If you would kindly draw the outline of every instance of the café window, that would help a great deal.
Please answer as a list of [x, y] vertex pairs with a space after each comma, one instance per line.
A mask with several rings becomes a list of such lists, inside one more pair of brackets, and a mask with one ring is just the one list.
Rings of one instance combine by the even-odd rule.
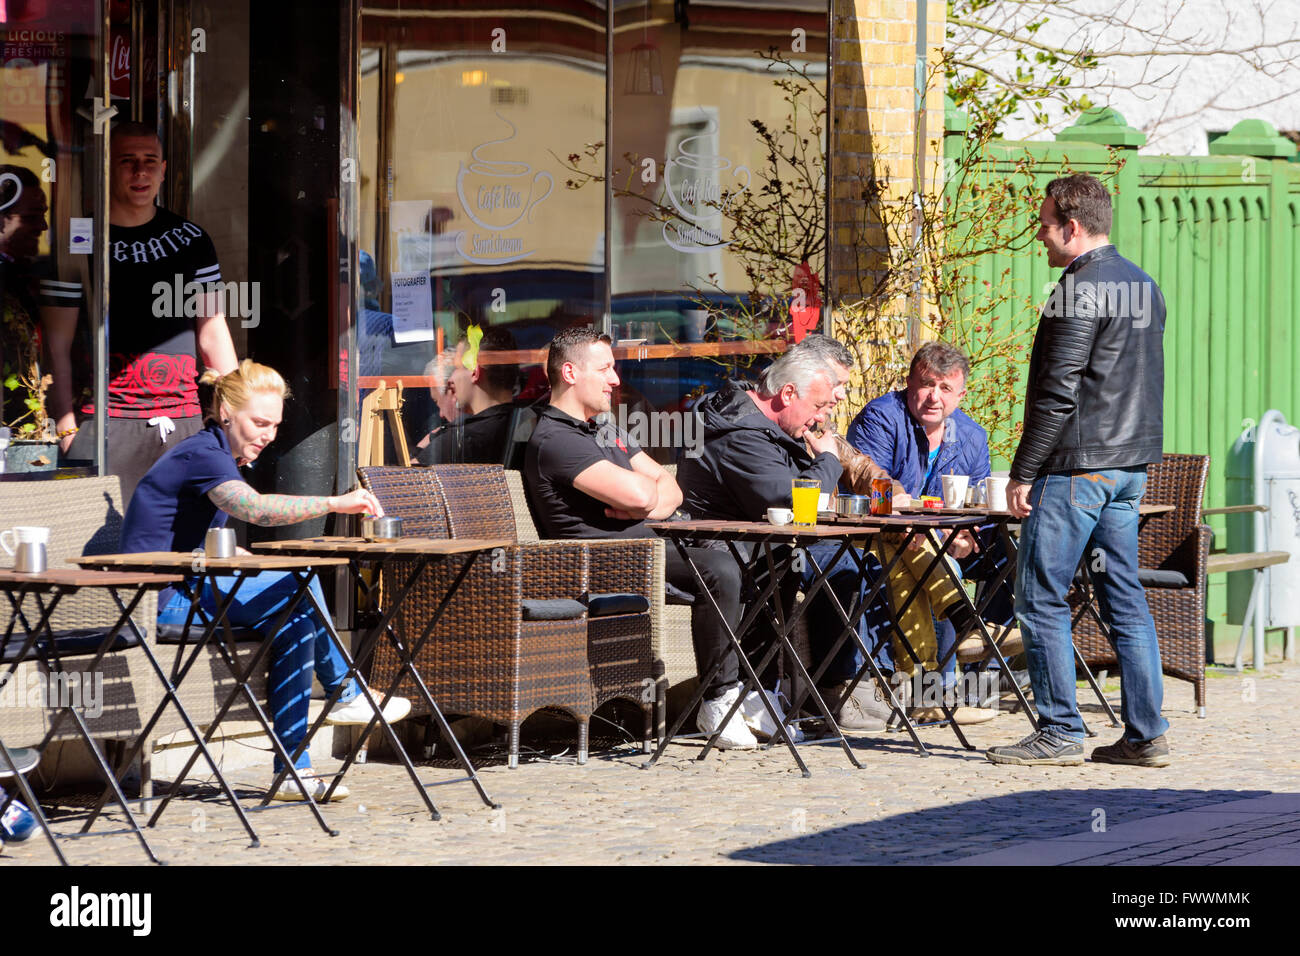
[[[645, 432], [643, 446], [662, 461], [674, 461], [684, 438], [668, 418], [732, 375], [751, 376], [790, 340], [796, 322], [819, 328], [825, 275], [826, 3], [567, 2], [511, 6], [368, 0], [359, 11], [357, 124], [359, 225], [356, 367], [359, 397], [402, 383], [401, 429], [409, 457], [423, 462], [496, 461], [518, 468], [535, 407], [547, 399], [544, 350], [558, 328], [594, 324], [612, 336], [622, 384], [613, 406], [628, 427], [663, 421]], [[395, 435], [389, 435], [384, 460], [400, 457]]]

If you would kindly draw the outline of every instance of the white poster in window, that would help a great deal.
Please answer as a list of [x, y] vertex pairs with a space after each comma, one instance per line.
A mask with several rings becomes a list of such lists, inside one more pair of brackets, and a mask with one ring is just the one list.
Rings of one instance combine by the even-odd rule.
[[432, 199], [395, 201], [389, 206], [389, 227], [394, 258], [391, 267], [394, 272], [408, 272], [422, 268], [426, 270], [432, 269], [432, 257], [434, 205]]
[[413, 272], [392, 273], [392, 308], [394, 340], [398, 344], [433, 340], [435, 336], [433, 321], [431, 280], [427, 271]]

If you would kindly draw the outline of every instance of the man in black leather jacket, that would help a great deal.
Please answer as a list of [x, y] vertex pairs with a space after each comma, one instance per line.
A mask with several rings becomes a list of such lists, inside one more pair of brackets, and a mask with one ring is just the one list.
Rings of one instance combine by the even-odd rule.
[[1121, 256], [1109, 242], [1111, 203], [1106, 188], [1092, 176], [1078, 175], [1049, 182], [1040, 213], [1039, 239], [1047, 249], [1049, 264], [1065, 270], [1043, 310], [1031, 353], [1022, 438], [1012, 464], [1007, 505], [1023, 520], [1016, 586], [1016, 614], [1020, 620], [1039, 719], [1039, 731], [1017, 744], [988, 750], [991, 762], [1024, 765], [1081, 765], [1084, 729], [1077, 705], [1070, 615], [1065, 596], [1081, 558], [1087, 554], [1102, 616], [1111, 631], [1122, 673], [1124, 735], [1117, 744], [1095, 748], [1093, 761], [1154, 766], [1168, 765], [1167, 723], [1161, 715], [1162, 674], [1154, 626], [1137, 573], [1138, 506], [1145, 488], [1146, 464], [1161, 460], [1162, 444], [1164, 300], [1154, 280]]

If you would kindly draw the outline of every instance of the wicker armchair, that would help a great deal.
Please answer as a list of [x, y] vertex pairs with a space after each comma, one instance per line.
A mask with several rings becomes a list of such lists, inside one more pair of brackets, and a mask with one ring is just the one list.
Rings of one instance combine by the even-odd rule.
[[[656, 540], [582, 539], [589, 554], [589, 595], [631, 594], [645, 598], [647, 611], [589, 615], [589, 650], [596, 707], [611, 699], [622, 698], [636, 703], [647, 716], [646, 741], [665, 732], [664, 702], [668, 684], [660, 639], [665, 608], [663, 582], [664, 542]], [[540, 542], [520, 471], [505, 470], [504, 476], [519, 542], [533, 545]], [[694, 674], [688, 615], [685, 634], [686, 647]]]
[[[579, 723], [579, 763], [586, 761], [588, 725], [593, 706], [587, 650], [586, 609], [576, 600], [587, 591], [587, 551], [578, 544], [543, 547], [512, 547], [476, 561], [415, 661], [434, 699], [447, 712], [484, 718], [509, 727], [509, 766], [518, 765], [520, 725], [527, 716], [544, 707], [557, 707], [572, 713]], [[466, 490], [484, 482], [481, 470], [500, 466], [449, 466], [430, 468], [372, 467], [358, 469], [363, 484], [379, 498], [387, 513], [403, 518], [405, 533], [433, 537], [515, 537], [503, 478], [497, 504]], [[429, 567], [430, 586], [414, 589], [395, 618], [396, 627], [412, 641], [422, 634], [450, 580], [463, 568], [465, 558]], [[385, 689], [399, 671], [400, 659], [390, 644], [381, 641], [372, 664], [371, 683]], [[413, 699], [417, 715], [423, 706], [407, 673], [397, 692]], [[411, 562], [394, 562], [388, 568], [398, 581], [411, 572]], [[551, 609], [550, 619], [539, 619], [534, 612], [545, 617], [543, 604]]]
[[[1144, 584], [1159, 643], [1163, 674], [1193, 683], [1196, 707], [1202, 717], [1205, 713], [1205, 618], [1204, 585], [1212, 534], [1210, 527], [1201, 522], [1201, 506], [1209, 465], [1208, 455], [1166, 454], [1160, 463], [1149, 465], [1144, 503], [1175, 505], [1175, 511], [1145, 519], [1139, 535], [1139, 580]], [[1089, 614], [1074, 624], [1073, 639], [1090, 668], [1116, 666], [1116, 654]], [[1073, 611], [1077, 611], [1082, 597], [1075, 588], [1068, 597]]]
[[[123, 515], [118, 478], [114, 477], [63, 480], [0, 482], [0, 527], [38, 523], [51, 529], [47, 557], [50, 568], [67, 568], [67, 559], [84, 555], [116, 552]], [[97, 717], [85, 716], [87, 727], [97, 740], [134, 740], [161, 698], [161, 689], [142, 651], [134, 646], [107, 654], [97, 669], [103, 678], [102, 711]], [[81, 672], [93, 659], [101, 635], [115, 623], [120, 613], [106, 590], [84, 589], [61, 600], [49, 623], [59, 643], [78, 635], [80, 652], [59, 651], [64, 671], [70, 675]], [[21, 647], [23, 633], [16, 627], [7, 646], [3, 668], [16, 691], [12, 706], [0, 706], [0, 735], [8, 747], [38, 745], [50, 727], [53, 710], [42, 706], [29, 706], [25, 688], [48, 671], [35, 660], [11, 661]], [[156, 592], [148, 592], [137, 606], [133, 620], [147, 636], [152, 634], [156, 617]], [[58, 742], [80, 739], [72, 720], [64, 718], [52, 740]], [[157, 737], [181, 727], [179, 720], [154, 728], [150, 736]], [[24, 610], [33, 623], [38, 616], [30, 599]]]
[[[689, 604], [668, 603], [664, 582], [666, 541], [655, 539], [648, 542], [652, 549], [646, 592], [632, 582], [617, 584], [618, 576], [629, 572], [610, 572], [611, 580], [602, 582], [603, 566], [600, 559], [592, 556], [593, 590], [628, 590], [636, 593], [647, 593], [650, 603], [652, 656], [657, 667], [663, 668], [660, 682], [673, 687], [696, 678], [697, 672], [691, 626], [691, 610]], [[507, 470], [505, 476], [509, 490], [520, 543], [529, 543], [541, 540], [531, 513], [520, 472]], [[660, 720], [660, 733], [664, 729]]]
[[[650, 541], [587, 540], [526, 545], [525, 553], [578, 546], [587, 552], [588, 580], [581, 596], [588, 607], [588, 652], [594, 709], [615, 698], [627, 699], [641, 709], [645, 718], [643, 742], [647, 747], [654, 732], [655, 669], [651, 643], [650, 593], [653, 562]], [[504, 471], [496, 465], [435, 466], [431, 469], [444, 495], [451, 537], [508, 536], [518, 541], [516, 513]], [[642, 601], [626, 600], [638, 596]]]

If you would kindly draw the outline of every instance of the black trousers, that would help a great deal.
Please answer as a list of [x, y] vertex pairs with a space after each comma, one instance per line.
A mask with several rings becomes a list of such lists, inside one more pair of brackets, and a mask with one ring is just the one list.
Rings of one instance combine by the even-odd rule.
[[[692, 614], [692, 636], [698, 672], [702, 679], [720, 659], [723, 665], [705, 690], [705, 696], [710, 699], [720, 696], [727, 686], [739, 681], [739, 663], [721, 621], [701, 592], [699, 584], [675, 546], [670, 541], [665, 548], [665, 576], [667, 583], [693, 597]], [[741, 572], [729, 551], [692, 547], [687, 549], [707, 587], [725, 616], [727, 624], [734, 630], [739, 623], [741, 612], [740, 598]]]

